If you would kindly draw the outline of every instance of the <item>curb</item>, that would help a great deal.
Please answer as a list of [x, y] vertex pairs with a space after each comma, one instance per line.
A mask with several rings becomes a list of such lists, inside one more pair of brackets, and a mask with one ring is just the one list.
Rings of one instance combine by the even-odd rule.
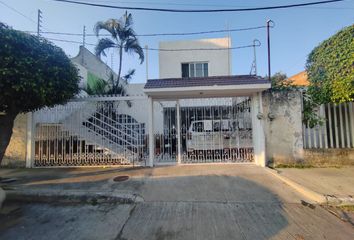
[[293, 188], [300, 193], [309, 199], [315, 202], [321, 204], [334, 205], [354, 205], [354, 198], [352, 197], [337, 197], [333, 195], [327, 195], [321, 194], [299, 184], [288, 178], [281, 175], [277, 170], [266, 167], [266, 170], [274, 176]]
[[266, 170], [274, 176], [293, 188], [300, 193], [311, 200], [317, 203], [324, 204], [324, 203], [328, 203], [327, 198], [323, 195], [309, 189], [285, 177], [280, 175], [278, 171], [270, 168], [266, 167]]
[[87, 204], [108, 203], [133, 204], [144, 201], [142, 197], [136, 194], [124, 193], [96, 191], [65, 190], [60, 191], [56, 190], [39, 190], [28, 189], [24, 190], [6, 190], [7, 201], [26, 202], [51, 203], [83, 203]]

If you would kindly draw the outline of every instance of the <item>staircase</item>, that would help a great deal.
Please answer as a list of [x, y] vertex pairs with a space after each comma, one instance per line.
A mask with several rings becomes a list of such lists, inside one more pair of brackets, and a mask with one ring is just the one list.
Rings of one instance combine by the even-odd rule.
[[84, 140], [89, 144], [93, 144], [97, 145], [101, 148], [118, 155], [123, 156], [128, 159], [138, 159], [144, 142], [142, 125], [138, 123], [127, 125], [118, 122], [111, 117], [116, 114], [115, 112], [110, 114], [102, 112], [95, 102], [87, 102], [78, 109], [61, 121], [62, 127], [64, 131], [68, 131], [70, 134], [78, 136], [79, 140]]

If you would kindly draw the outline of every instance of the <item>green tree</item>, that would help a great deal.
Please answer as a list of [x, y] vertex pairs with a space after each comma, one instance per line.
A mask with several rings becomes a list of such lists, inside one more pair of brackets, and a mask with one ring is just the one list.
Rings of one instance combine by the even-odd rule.
[[11, 137], [14, 120], [17, 114], [32, 111], [46, 106], [50, 107], [55, 105], [64, 103], [78, 93], [80, 77], [78, 75], [78, 71], [60, 48], [43, 39], [40, 39], [32, 35], [19, 31], [10, 28], [4, 24], [0, 23], [0, 125], [0, 164]]
[[271, 82], [272, 90], [288, 90], [293, 87], [292, 82], [293, 81], [289, 80], [286, 74], [281, 72], [276, 72], [271, 78]]
[[343, 29], [328, 39], [312, 50], [307, 59], [306, 68], [310, 83], [307, 93], [314, 104], [319, 104], [331, 102], [337, 103], [349, 101], [354, 101], [354, 25], [352, 25]]
[[122, 66], [123, 52], [130, 54], [137, 54], [140, 60], [140, 64], [142, 64], [144, 60], [144, 53], [142, 48], [140, 45], [135, 32], [132, 27], [133, 23], [132, 15], [126, 12], [120, 19], [110, 19], [104, 22], [97, 22], [94, 28], [97, 38], [101, 30], [105, 30], [111, 35], [110, 38], [101, 38], [95, 48], [95, 52], [97, 56], [106, 55], [105, 51], [112, 48], [117, 50], [119, 55], [119, 63], [118, 74], [117, 79], [113, 79], [112, 93], [117, 94], [121, 94], [122, 87], [120, 87], [121, 75]]

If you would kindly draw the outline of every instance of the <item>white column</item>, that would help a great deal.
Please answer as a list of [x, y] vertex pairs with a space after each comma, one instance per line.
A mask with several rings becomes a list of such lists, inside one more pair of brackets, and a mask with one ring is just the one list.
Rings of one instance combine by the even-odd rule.
[[34, 113], [31, 112], [27, 113], [27, 127], [26, 146], [26, 168], [31, 168], [33, 167], [34, 155], [35, 144], [34, 137], [34, 131], [33, 118], [33, 114]]
[[263, 123], [265, 116], [263, 116], [262, 100], [262, 96], [261, 93], [257, 93], [252, 96], [251, 99], [252, 105], [251, 103], [252, 123], [253, 144], [254, 150], [254, 154], [255, 164], [261, 166], [265, 167], [266, 165], [265, 143], [265, 136], [264, 132]]
[[176, 102], [177, 121], [177, 153], [177, 164], [180, 164], [181, 162], [181, 149], [182, 151], [181, 144], [181, 132], [180, 134], [181, 129], [180, 108], [180, 103], [178, 99]]
[[154, 141], [154, 131], [153, 126], [154, 128], [153, 115], [153, 101], [151, 97], [149, 97], [148, 100], [148, 128], [149, 142], [149, 158], [148, 165], [149, 167], [153, 167], [154, 159], [155, 142]]

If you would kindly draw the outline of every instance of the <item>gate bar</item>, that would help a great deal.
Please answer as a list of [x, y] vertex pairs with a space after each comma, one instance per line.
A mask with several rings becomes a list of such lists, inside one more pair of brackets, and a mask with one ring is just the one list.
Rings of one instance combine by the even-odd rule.
[[180, 164], [181, 162], [181, 130], [181, 124], [180, 107], [180, 103], [178, 99], [176, 102], [177, 121], [177, 163]]

